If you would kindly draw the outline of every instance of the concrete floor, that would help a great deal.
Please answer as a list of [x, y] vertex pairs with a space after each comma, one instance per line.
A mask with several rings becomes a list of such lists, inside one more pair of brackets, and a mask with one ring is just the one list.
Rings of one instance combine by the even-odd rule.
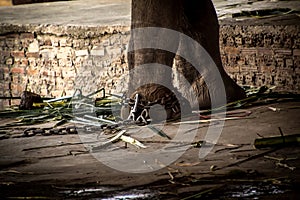
[[[246, 110], [251, 115], [234, 120], [226, 120], [219, 139], [208, 155], [203, 158], [199, 158], [199, 148], [188, 147], [180, 158], [176, 159], [169, 165], [161, 158], [152, 157], [155, 161], [136, 162], [129, 156], [132, 152], [141, 155], [157, 151], [164, 147], [169, 140], [155, 134], [147, 134], [147, 127], [131, 127], [128, 133], [133, 137], [144, 143], [148, 147], [144, 149], [138, 149], [128, 143], [128, 149], [124, 149], [124, 143], [120, 142], [108, 148], [101, 155], [107, 158], [94, 156], [86, 150], [90, 147], [83, 138], [93, 136], [99, 140], [96, 144], [103, 142], [98, 136], [99, 131], [89, 132], [82, 132], [78, 135], [63, 135], [39, 136], [16, 138], [26, 127], [21, 127], [6, 129], [4, 130], [11, 138], [0, 140], [0, 197], [27, 197], [40, 195], [44, 196], [55, 195], [55, 198], [72, 198], [66, 194], [60, 193], [66, 190], [56, 188], [71, 188], [75, 191], [76, 187], [110, 187], [115, 189], [107, 191], [97, 191], [85, 195], [94, 195], [101, 199], [125, 191], [130, 191], [130, 188], [150, 189], [157, 199], [171, 198], [176, 199], [187, 196], [208, 188], [222, 187], [239, 184], [249, 184], [255, 181], [259, 183], [266, 183], [266, 180], [273, 180], [270, 184], [275, 187], [286, 188], [282, 193], [274, 195], [284, 195], [289, 198], [300, 193], [292, 188], [299, 183], [300, 174], [299, 147], [287, 147], [279, 149], [255, 149], [253, 145], [255, 139], [263, 137], [276, 136], [280, 135], [278, 127], [282, 129], [284, 135], [299, 134], [300, 127], [299, 122], [300, 117], [299, 102], [286, 102], [253, 107]], [[192, 129], [196, 130], [196, 135], [193, 141], [203, 140], [207, 132], [208, 122], [194, 125], [183, 125], [180, 129], [187, 129], [186, 134], [190, 134]], [[149, 173], [130, 173], [113, 169], [111, 165], [104, 163], [108, 161], [120, 163], [121, 168], [127, 166], [132, 167], [131, 162], [136, 164], [132, 171], [138, 172], [139, 167], [146, 165], [150, 168]], [[156, 127], [163, 127], [164, 132], [173, 138], [178, 130], [178, 125], [172, 124], [156, 125]], [[167, 153], [172, 153], [180, 150], [180, 144], [170, 143]], [[220, 123], [213, 123], [210, 127], [219, 128]], [[1, 124], [7, 123], [12, 120], [1, 119]], [[48, 193], [42, 193], [42, 188], [48, 188]], [[104, 135], [104, 141], [108, 140], [111, 135]], [[282, 164], [278, 165], [278, 159], [285, 159]], [[256, 194], [261, 199], [266, 194]], [[161, 169], [153, 170], [156, 166], [161, 166]], [[269, 107], [276, 108], [276, 112], [272, 111]], [[105, 154], [113, 151], [117, 154]], [[17, 187], [18, 191], [12, 192]], [[40, 184], [40, 188], [35, 188]], [[52, 124], [44, 124], [48, 126]]]

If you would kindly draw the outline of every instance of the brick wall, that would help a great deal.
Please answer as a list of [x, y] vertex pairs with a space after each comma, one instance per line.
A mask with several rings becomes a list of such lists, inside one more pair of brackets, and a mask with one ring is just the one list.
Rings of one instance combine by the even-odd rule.
[[86, 93], [91, 92], [99, 88], [104, 87], [110, 90], [115, 88], [119, 77], [127, 71], [125, 52], [129, 37], [129, 27], [69, 27], [51, 26], [47, 25], [43, 26], [23, 26], [1, 25], [2, 32], [0, 38], [0, 96], [10, 97], [11, 96], [20, 96], [21, 92], [26, 89], [46, 97], [59, 97], [63, 95], [72, 95], [75, 87], [80, 88]]
[[[85, 94], [105, 86], [108, 91], [116, 92], [124, 89], [123, 84], [125, 80], [121, 77], [128, 72], [126, 61], [126, 46], [129, 40], [129, 27], [116, 26], [112, 27], [94, 27], [39, 25], [18, 25], [0, 24], [0, 96], [18, 96], [26, 89], [46, 97], [58, 97], [62, 95], [72, 95], [75, 88], [81, 88]], [[247, 25], [249, 26], [222, 24], [220, 30], [220, 44], [222, 60], [225, 68], [232, 78], [242, 85], [269, 86], [276, 86], [277, 90], [298, 93], [300, 92], [300, 34], [298, 25], [272, 26]]]
[[288, 92], [299, 93], [300, 89], [300, 25], [278, 25], [274, 26], [270, 25], [262, 26], [255, 25], [251, 26], [223, 25], [220, 38], [220, 43], [222, 60], [225, 68], [232, 78], [242, 85], [249, 85], [260, 86], [264, 85], [271, 86], [276, 86], [276, 90]]

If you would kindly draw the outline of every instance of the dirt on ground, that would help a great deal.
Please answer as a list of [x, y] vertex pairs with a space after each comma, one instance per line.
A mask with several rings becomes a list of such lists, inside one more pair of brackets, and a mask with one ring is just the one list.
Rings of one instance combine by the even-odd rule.
[[[275, 136], [299, 134], [300, 102], [281, 102], [272, 104], [256, 106], [241, 110], [228, 111], [224, 125], [217, 115], [211, 119], [207, 116], [201, 116], [208, 118], [196, 123], [181, 124], [177, 123], [153, 124], [149, 126], [134, 126], [126, 127], [127, 135], [140, 141], [146, 148], [138, 147], [122, 141], [115, 143], [104, 143], [117, 134], [112, 131], [101, 132], [100, 128], [88, 129], [78, 129], [78, 134], [56, 134], [45, 136], [40, 134], [24, 136], [24, 130], [30, 128], [23, 126], [1, 129], [0, 152], [0, 197], [11, 199], [197, 199], [296, 199], [299, 195], [300, 159], [300, 149], [298, 145], [288, 144], [280, 146], [258, 149], [254, 147], [254, 139]], [[1, 126], [10, 123], [15, 119], [1, 118]], [[37, 128], [54, 126], [52, 123], [31, 126]], [[65, 127], [80, 125], [68, 123]], [[219, 138], [215, 137], [219, 130], [221, 134]], [[216, 145], [212, 144], [215, 138]], [[163, 137], [162, 132], [168, 136]]]

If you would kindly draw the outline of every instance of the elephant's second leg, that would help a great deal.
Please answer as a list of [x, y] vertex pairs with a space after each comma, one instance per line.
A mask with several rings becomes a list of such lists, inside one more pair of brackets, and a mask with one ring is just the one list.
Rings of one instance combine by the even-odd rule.
[[[189, 1], [184, 1], [184, 7], [182, 15], [183, 17], [181, 28], [183, 33], [191, 37], [205, 49], [212, 59], [218, 69], [225, 87], [227, 101], [232, 101], [243, 98], [245, 97], [245, 93], [226, 73], [222, 65], [219, 48], [219, 26], [217, 16], [211, 0], [191, 0]], [[213, 96], [217, 96], [218, 91], [217, 84], [214, 85], [214, 80], [203, 78], [196, 69], [183, 59], [179, 57], [176, 60], [176, 69], [188, 80], [192, 87], [190, 89], [181, 84], [182, 75], [177, 81], [177, 86], [185, 97], [191, 95], [192, 90], [196, 95], [196, 104], [194, 100], [194, 106], [206, 107], [210, 105], [211, 101], [210, 97], [212, 92], [214, 92]], [[184, 49], [181, 51], [189, 51], [195, 58], [204, 55], [199, 55], [197, 49]], [[209, 66], [199, 66], [210, 72]], [[208, 92], [207, 82], [212, 86]]]

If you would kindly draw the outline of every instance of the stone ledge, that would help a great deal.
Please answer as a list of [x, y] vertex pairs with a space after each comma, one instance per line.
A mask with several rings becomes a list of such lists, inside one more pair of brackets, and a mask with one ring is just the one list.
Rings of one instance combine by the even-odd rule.
[[4, 24], [0, 24], [0, 35], [4, 35], [14, 33], [27, 33], [44, 34], [48, 34], [58, 36], [65, 36], [72, 35], [73, 37], [82, 38], [93, 37], [101, 35], [113, 34], [118, 33], [125, 33], [131, 30], [129, 26], [123, 26], [119, 25], [113, 26], [76, 26], [54, 25], [36, 25], [30, 24], [26, 25]]
[[274, 16], [270, 17], [254, 18], [248, 18], [240, 20], [236, 18], [228, 18], [220, 20], [220, 25], [230, 25], [249, 26], [282, 26], [295, 25], [299, 25], [300, 27], [300, 18], [299, 14], [286, 14], [288, 15]]

